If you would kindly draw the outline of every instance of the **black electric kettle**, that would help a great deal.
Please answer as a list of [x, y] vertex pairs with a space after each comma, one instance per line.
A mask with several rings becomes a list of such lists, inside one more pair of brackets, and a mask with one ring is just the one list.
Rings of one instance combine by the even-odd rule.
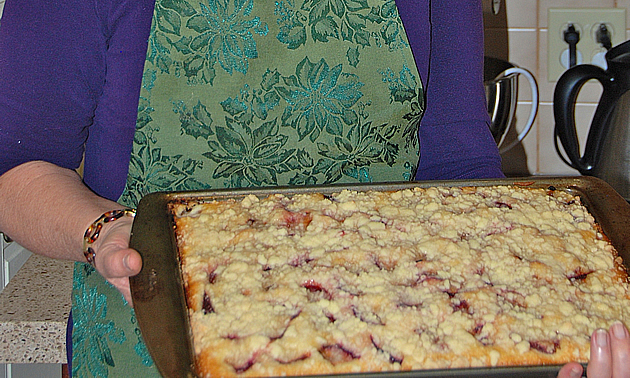
[[[608, 68], [605, 70], [597, 66], [585, 64], [572, 67], [561, 76], [554, 91], [554, 102], [555, 132], [569, 160], [564, 159], [557, 145], [558, 154], [568, 165], [578, 170], [581, 174], [595, 176], [605, 180], [625, 198], [630, 201], [630, 40], [609, 50], [605, 56]], [[597, 79], [604, 88], [590, 127], [583, 154], [580, 154], [580, 147], [575, 125], [575, 102], [579, 92], [584, 84], [591, 79]]]

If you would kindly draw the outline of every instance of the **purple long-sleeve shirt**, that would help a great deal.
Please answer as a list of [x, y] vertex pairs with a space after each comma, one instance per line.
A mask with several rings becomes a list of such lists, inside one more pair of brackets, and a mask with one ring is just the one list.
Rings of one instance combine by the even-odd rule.
[[[97, 193], [111, 199], [117, 199], [124, 187], [135, 128], [139, 93], [154, 0], [75, 0], [53, 1], [19, 0], [6, 3], [0, 26], [0, 174], [22, 163], [33, 160], [45, 160], [70, 169], [78, 168], [85, 152], [84, 181]], [[423, 82], [427, 89], [427, 110], [419, 131], [421, 155], [416, 179], [446, 179], [502, 176], [498, 151], [489, 131], [483, 84], [483, 38], [481, 5], [479, 1], [461, 0], [440, 1], [420, 0], [396, 0]]]

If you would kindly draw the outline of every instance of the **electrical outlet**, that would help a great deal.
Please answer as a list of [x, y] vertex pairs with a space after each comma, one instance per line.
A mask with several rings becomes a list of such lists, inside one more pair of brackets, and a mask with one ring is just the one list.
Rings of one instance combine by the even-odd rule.
[[626, 8], [589, 8], [559, 9], [549, 8], [548, 13], [548, 82], [555, 82], [568, 67], [569, 46], [564, 39], [564, 33], [571, 23], [580, 34], [580, 38], [577, 44], [577, 64], [595, 64], [600, 66], [605, 65], [603, 59], [606, 49], [597, 41], [596, 34], [601, 25], [605, 25], [610, 33], [613, 46], [626, 40]]

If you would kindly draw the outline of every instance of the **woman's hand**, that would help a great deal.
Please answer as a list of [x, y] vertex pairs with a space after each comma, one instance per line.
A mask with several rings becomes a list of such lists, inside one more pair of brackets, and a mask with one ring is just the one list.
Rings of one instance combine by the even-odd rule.
[[[35, 253], [54, 258], [86, 262], [83, 252], [83, 236], [87, 228], [104, 212], [122, 208], [120, 204], [98, 196], [85, 186], [80, 176], [74, 171], [42, 161], [32, 161], [13, 168], [0, 176], [0, 229], [25, 248]], [[97, 240], [92, 245], [95, 251], [95, 265], [100, 274], [119, 290], [131, 305], [131, 298], [129, 284], [129, 277], [138, 274], [142, 265], [141, 257], [136, 251], [129, 248], [130, 231], [133, 220], [129, 217], [123, 217], [104, 225]]]
[[93, 245], [95, 252], [95, 267], [104, 278], [123, 294], [124, 298], [133, 306], [130, 290], [129, 277], [133, 276], [139, 273], [142, 266], [142, 262], [140, 254], [129, 247], [130, 235], [133, 219], [129, 217], [124, 217], [106, 225], [101, 232], [101, 235]]
[[[101, 197], [89, 189], [75, 171], [42, 161], [31, 161], [15, 167], [0, 176], [0, 229], [23, 247], [32, 252], [53, 258], [85, 262], [86, 258], [83, 253], [83, 237], [87, 228], [105, 212], [122, 208], [118, 203]], [[140, 255], [128, 247], [132, 221], [131, 217], [124, 217], [104, 225], [99, 237], [92, 246], [96, 253], [95, 264], [98, 271], [123, 294], [131, 304], [129, 277], [139, 273], [142, 264]]]
[[[630, 337], [627, 329], [622, 323], [618, 322], [611, 326], [609, 331], [602, 329], [598, 329], [592, 334], [590, 351], [590, 361], [587, 368], [587, 377], [592, 378], [623, 378], [630, 377]], [[581, 377], [583, 372], [582, 366], [577, 363], [569, 363], [562, 368], [557, 376], [560, 378], [568, 378]]]

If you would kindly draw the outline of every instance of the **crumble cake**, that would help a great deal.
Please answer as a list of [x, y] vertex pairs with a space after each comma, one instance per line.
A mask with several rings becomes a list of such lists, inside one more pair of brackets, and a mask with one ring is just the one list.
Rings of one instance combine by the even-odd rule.
[[200, 376], [268, 376], [496, 366], [556, 364], [588, 361], [590, 334], [619, 320], [630, 326], [628, 277], [619, 257], [579, 198], [564, 191], [507, 186], [414, 188], [391, 192], [342, 190], [331, 195], [313, 194], [255, 196], [201, 203], [172, 205], [191, 325], [196, 368]]

